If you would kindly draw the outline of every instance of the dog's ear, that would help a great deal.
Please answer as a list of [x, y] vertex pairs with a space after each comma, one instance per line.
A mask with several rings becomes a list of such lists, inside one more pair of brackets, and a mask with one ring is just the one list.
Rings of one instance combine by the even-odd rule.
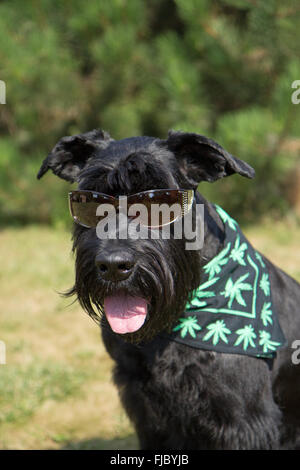
[[235, 157], [230, 154], [213, 140], [199, 134], [171, 131], [168, 134], [168, 139], [163, 142], [176, 157], [181, 170], [185, 176], [193, 186], [197, 186], [202, 181], [212, 182], [229, 175], [236, 173], [249, 178], [253, 178], [255, 174], [254, 170], [251, 166]]
[[68, 136], [61, 138], [43, 162], [36, 178], [40, 179], [50, 168], [54, 174], [68, 181], [72, 182], [76, 181], [79, 173], [86, 164], [90, 157], [94, 155], [97, 150], [105, 148], [111, 140], [112, 140], [107, 132], [96, 129], [89, 132], [72, 136]]

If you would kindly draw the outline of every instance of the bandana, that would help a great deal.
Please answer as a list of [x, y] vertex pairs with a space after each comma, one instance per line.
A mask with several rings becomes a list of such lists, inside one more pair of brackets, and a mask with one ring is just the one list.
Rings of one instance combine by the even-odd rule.
[[174, 327], [173, 332], [169, 335], [171, 339], [191, 347], [226, 353], [240, 354], [258, 357], [274, 357], [277, 350], [285, 346], [286, 341], [280, 326], [272, 299], [268, 270], [261, 256], [251, 245], [241, 231], [236, 221], [229, 216], [222, 208], [216, 205], [216, 210], [224, 224], [225, 235], [224, 248], [210, 261], [203, 268], [203, 276], [201, 285], [194, 291], [192, 300], [187, 304], [185, 314]]

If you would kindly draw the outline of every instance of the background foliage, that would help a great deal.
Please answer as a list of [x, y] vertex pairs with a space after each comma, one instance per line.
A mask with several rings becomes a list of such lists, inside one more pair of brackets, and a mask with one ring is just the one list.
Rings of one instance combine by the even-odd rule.
[[72, 2], [44, 0], [1, 0], [0, 5], [0, 79], [6, 81], [6, 105], [0, 105], [0, 224], [48, 223], [56, 225], [69, 223], [65, 194], [70, 186], [48, 174], [41, 183], [35, 180], [41, 161], [60, 137], [100, 127], [108, 130], [115, 139], [139, 134], [165, 137], [170, 128], [202, 133], [214, 138], [230, 152], [249, 162], [256, 170], [257, 176], [254, 181], [247, 181], [237, 176], [212, 185], [202, 184], [200, 190], [212, 200], [221, 204], [234, 215], [249, 220], [270, 212], [280, 215], [296, 203], [297, 179], [290, 179], [299, 169], [300, 107], [291, 103], [292, 81], [300, 79], [299, 48], [300, 22], [298, 0], [255, 0], [129, 0], [90, 0], [83, 4], [78, 0]]

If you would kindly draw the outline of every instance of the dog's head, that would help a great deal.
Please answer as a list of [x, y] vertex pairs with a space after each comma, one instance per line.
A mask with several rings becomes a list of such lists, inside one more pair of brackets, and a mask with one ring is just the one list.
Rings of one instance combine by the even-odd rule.
[[[120, 236], [120, 214], [116, 214], [116, 223], [110, 231], [110, 236], [100, 238], [96, 226], [86, 227], [78, 224], [74, 224], [74, 249], [76, 253], [76, 280], [69, 294], [76, 294], [83, 308], [95, 319], [99, 319], [104, 311], [103, 321], [106, 325], [129, 341], [137, 342], [149, 340], [160, 332], [169, 330], [183, 311], [190, 294], [200, 284], [201, 266], [201, 250], [187, 250], [184, 229], [180, 238], [174, 235], [174, 223], [169, 224], [169, 236], [164, 238], [161, 227], [155, 229], [156, 236], [152, 238], [153, 227], [142, 230], [150, 237], [131, 235], [129, 222], [125, 238]], [[79, 191], [91, 191], [115, 197], [128, 196], [165, 189], [176, 190], [195, 190], [201, 181], [212, 181], [236, 173], [250, 178], [254, 176], [254, 170], [246, 163], [232, 156], [214, 141], [198, 134], [171, 131], [165, 140], [148, 137], [135, 137], [114, 141], [106, 132], [95, 130], [84, 134], [62, 138], [44, 161], [38, 174], [39, 179], [50, 169], [58, 176], [71, 182], [77, 182]], [[195, 199], [191, 211], [193, 223], [195, 223]], [[186, 214], [175, 223], [183, 225]]]

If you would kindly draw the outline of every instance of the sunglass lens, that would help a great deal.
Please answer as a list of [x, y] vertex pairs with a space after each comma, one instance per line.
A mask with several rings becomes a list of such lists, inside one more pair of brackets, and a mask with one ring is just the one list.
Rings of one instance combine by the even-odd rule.
[[[192, 205], [194, 195], [192, 190], [159, 190], [147, 191], [129, 196], [127, 199], [127, 215], [130, 219], [134, 219], [143, 226], [151, 228], [157, 228], [170, 224], [185, 215], [190, 209]], [[110, 211], [115, 209], [118, 204], [114, 197], [100, 193], [96, 193], [92, 191], [72, 191], [69, 195], [70, 212], [75, 222], [86, 227], [96, 227], [99, 221], [106, 217]]]
[[128, 208], [129, 214], [133, 219], [135, 214], [140, 224], [151, 228], [156, 228], [168, 225], [184, 215], [185, 213], [185, 201], [184, 196], [187, 191], [173, 190], [153, 190], [131, 196], [128, 199]]
[[97, 210], [101, 204], [107, 204], [111, 203], [111, 198], [108, 196], [86, 191], [76, 192], [70, 193], [69, 199], [70, 203], [70, 211], [73, 218], [77, 223], [86, 227], [96, 227], [99, 221], [100, 221], [107, 215], [104, 212], [103, 215], [97, 215]]

